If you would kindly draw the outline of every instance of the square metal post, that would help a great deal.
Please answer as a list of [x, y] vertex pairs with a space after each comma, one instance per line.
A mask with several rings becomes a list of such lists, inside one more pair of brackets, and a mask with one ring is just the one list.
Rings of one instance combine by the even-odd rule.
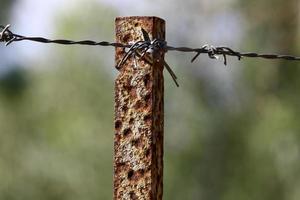
[[[163, 107], [164, 95], [163, 64], [164, 54], [159, 54], [160, 58], [155, 57], [149, 53], [153, 62], [148, 62], [144, 59], [138, 59], [131, 57], [118, 69], [119, 73], [115, 83], [115, 125], [114, 148], [114, 200], [129, 199], [161, 200], [163, 191], [163, 131], [164, 105]], [[116, 19], [116, 42], [124, 44], [132, 43], [140, 40], [144, 40], [141, 28], [143, 28], [149, 35], [151, 39], [165, 39], [165, 21], [156, 17], [120, 17]], [[116, 48], [116, 64], [120, 61], [126, 52], [124, 48]]]

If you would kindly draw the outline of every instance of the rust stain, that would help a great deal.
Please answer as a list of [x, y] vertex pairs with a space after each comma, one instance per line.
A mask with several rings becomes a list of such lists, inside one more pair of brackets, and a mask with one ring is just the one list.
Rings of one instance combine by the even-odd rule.
[[[114, 200], [127, 199], [148, 200], [162, 200], [163, 170], [163, 89], [163, 64], [160, 62], [151, 62], [152, 64], [139, 60], [136, 61], [138, 68], [134, 67], [133, 58], [129, 58], [127, 62], [120, 67], [118, 76], [115, 82], [115, 119], [114, 156]], [[116, 42], [125, 43], [135, 42], [143, 39], [142, 36], [141, 28], [145, 29], [149, 34], [151, 38], [165, 39], [165, 21], [156, 17], [122, 17], [116, 19]], [[125, 53], [122, 48], [116, 48], [116, 54], [115, 59], [117, 64], [121, 60]], [[160, 55], [162, 60], [164, 55]]]

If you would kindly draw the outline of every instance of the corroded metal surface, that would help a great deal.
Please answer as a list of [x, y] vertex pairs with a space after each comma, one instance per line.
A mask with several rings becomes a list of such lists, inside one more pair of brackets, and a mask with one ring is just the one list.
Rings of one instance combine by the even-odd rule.
[[[152, 64], [141, 59], [130, 58], [119, 69], [119, 74], [115, 82], [115, 114], [114, 161], [114, 200], [134, 199], [162, 200], [163, 176], [163, 78], [163, 54], [160, 54], [156, 57], [152, 56]], [[141, 28], [145, 29], [149, 34], [151, 38], [165, 39], [165, 25], [164, 20], [154, 17], [124, 17], [116, 19], [116, 42], [125, 43], [135, 42], [139, 40], [143, 40]], [[120, 61], [126, 52], [121, 48], [116, 48], [116, 64]]]

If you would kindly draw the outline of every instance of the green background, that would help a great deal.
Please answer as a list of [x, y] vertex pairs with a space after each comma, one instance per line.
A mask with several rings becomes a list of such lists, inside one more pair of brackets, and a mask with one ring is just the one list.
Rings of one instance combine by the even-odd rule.
[[[236, 58], [228, 58], [228, 66], [224, 68], [222, 60], [211, 60], [203, 55], [191, 65], [190, 61], [191, 54], [169, 52], [165, 58], [179, 77], [180, 88], [176, 88], [169, 75], [165, 72], [165, 136], [164, 175], [164, 199], [247, 200], [298, 200], [300, 196], [300, 91], [300, 64], [296, 62], [245, 58], [238, 62]], [[21, 59], [18, 49], [31, 43], [22, 42], [6, 47], [2, 43], [0, 49], [1, 68], [6, 68], [0, 72], [0, 200], [81, 200], [112, 199], [113, 157], [113, 127], [114, 82], [117, 72], [114, 66], [114, 48], [100, 47], [44, 45], [45, 52], [36, 57]], [[114, 17], [124, 15], [154, 15], [164, 18], [167, 24], [167, 40], [170, 45], [199, 47], [207, 43], [216, 45], [223, 44], [241, 51], [248, 51], [282, 53], [300, 55], [300, 18], [299, 13], [300, 3], [295, 0], [255, 0], [197, 1], [190, 0], [179, 2], [169, 0], [163, 1], [144, 1], [145, 8], [118, 9], [98, 1], [79, 1], [64, 12], [53, 13], [54, 24], [52, 36], [56, 38], [87, 39], [114, 41]], [[0, 24], [12, 23], [12, 30], [18, 28], [13, 25], [14, 14], [23, 12], [15, 8], [21, 1], [0, 0]], [[132, 2], [123, 1], [128, 7]], [[32, 36], [37, 33], [27, 30]], [[10, 62], [3, 62], [9, 58]]]

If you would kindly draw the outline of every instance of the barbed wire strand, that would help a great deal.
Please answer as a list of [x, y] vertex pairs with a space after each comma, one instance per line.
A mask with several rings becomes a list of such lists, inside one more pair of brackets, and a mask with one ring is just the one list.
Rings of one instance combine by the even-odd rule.
[[[274, 59], [280, 59], [292, 61], [300, 61], [300, 57], [296, 56], [289, 55], [271, 54], [261, 54], [253, 52], [241, 52], [235, 51], [228, 47], [220, 46], [216, 47], [209, 45], [205, 45], [200, 48], [180, 47], [175, 47], [167, 45], [167, 42], [162, 40], [156, 39], [151, 40], [147, 32], [143, 29], [141, 29], [144, 37], [144, 41], [138, 41], [132, 44], [113, 43], [105, 41], [98, 42], [90, 40], [86, 40], [76, 41], [64, 39], [57, 39], [53, 40], [41, 37], [30, 37], [19, 35], [14, 33], [9, 30], [10, 26], [9, 24], [5, 26], [0, 25], [1, 30], [0, 35], [0, 42], [5, 42], [6, 47], [7, 46], [14, 42], [23, 41], [30, 41], [42, 43], [52, 43], [64, 45], [79, 45], [102, 46], [110, 46], [115, 47], [126, 48], [127, 52], [121, 60], [116, 67], [119, 68], [127, 61], [129, 57], [134, 56], [132, 57], [144, 58], [148, 52], [160, 52], [164, 53], [168, 51], [176, 51], [190, 53], [197, 53], [190, 61], [193, 62], [202, 54], [207, 54], [209, 58], [214, 59], [218, 59], [219, 55], [223, 56], [224, 61], [224, 65], [227, 65], [227, 56], [231, 56], [236, 57], [240, 60], [245, 57], [253, 58]], [[164, 65], [170, 74], [176, 85], [179, 86], [177, 82], [177, 77], [168, 64], [164, 60]]]

